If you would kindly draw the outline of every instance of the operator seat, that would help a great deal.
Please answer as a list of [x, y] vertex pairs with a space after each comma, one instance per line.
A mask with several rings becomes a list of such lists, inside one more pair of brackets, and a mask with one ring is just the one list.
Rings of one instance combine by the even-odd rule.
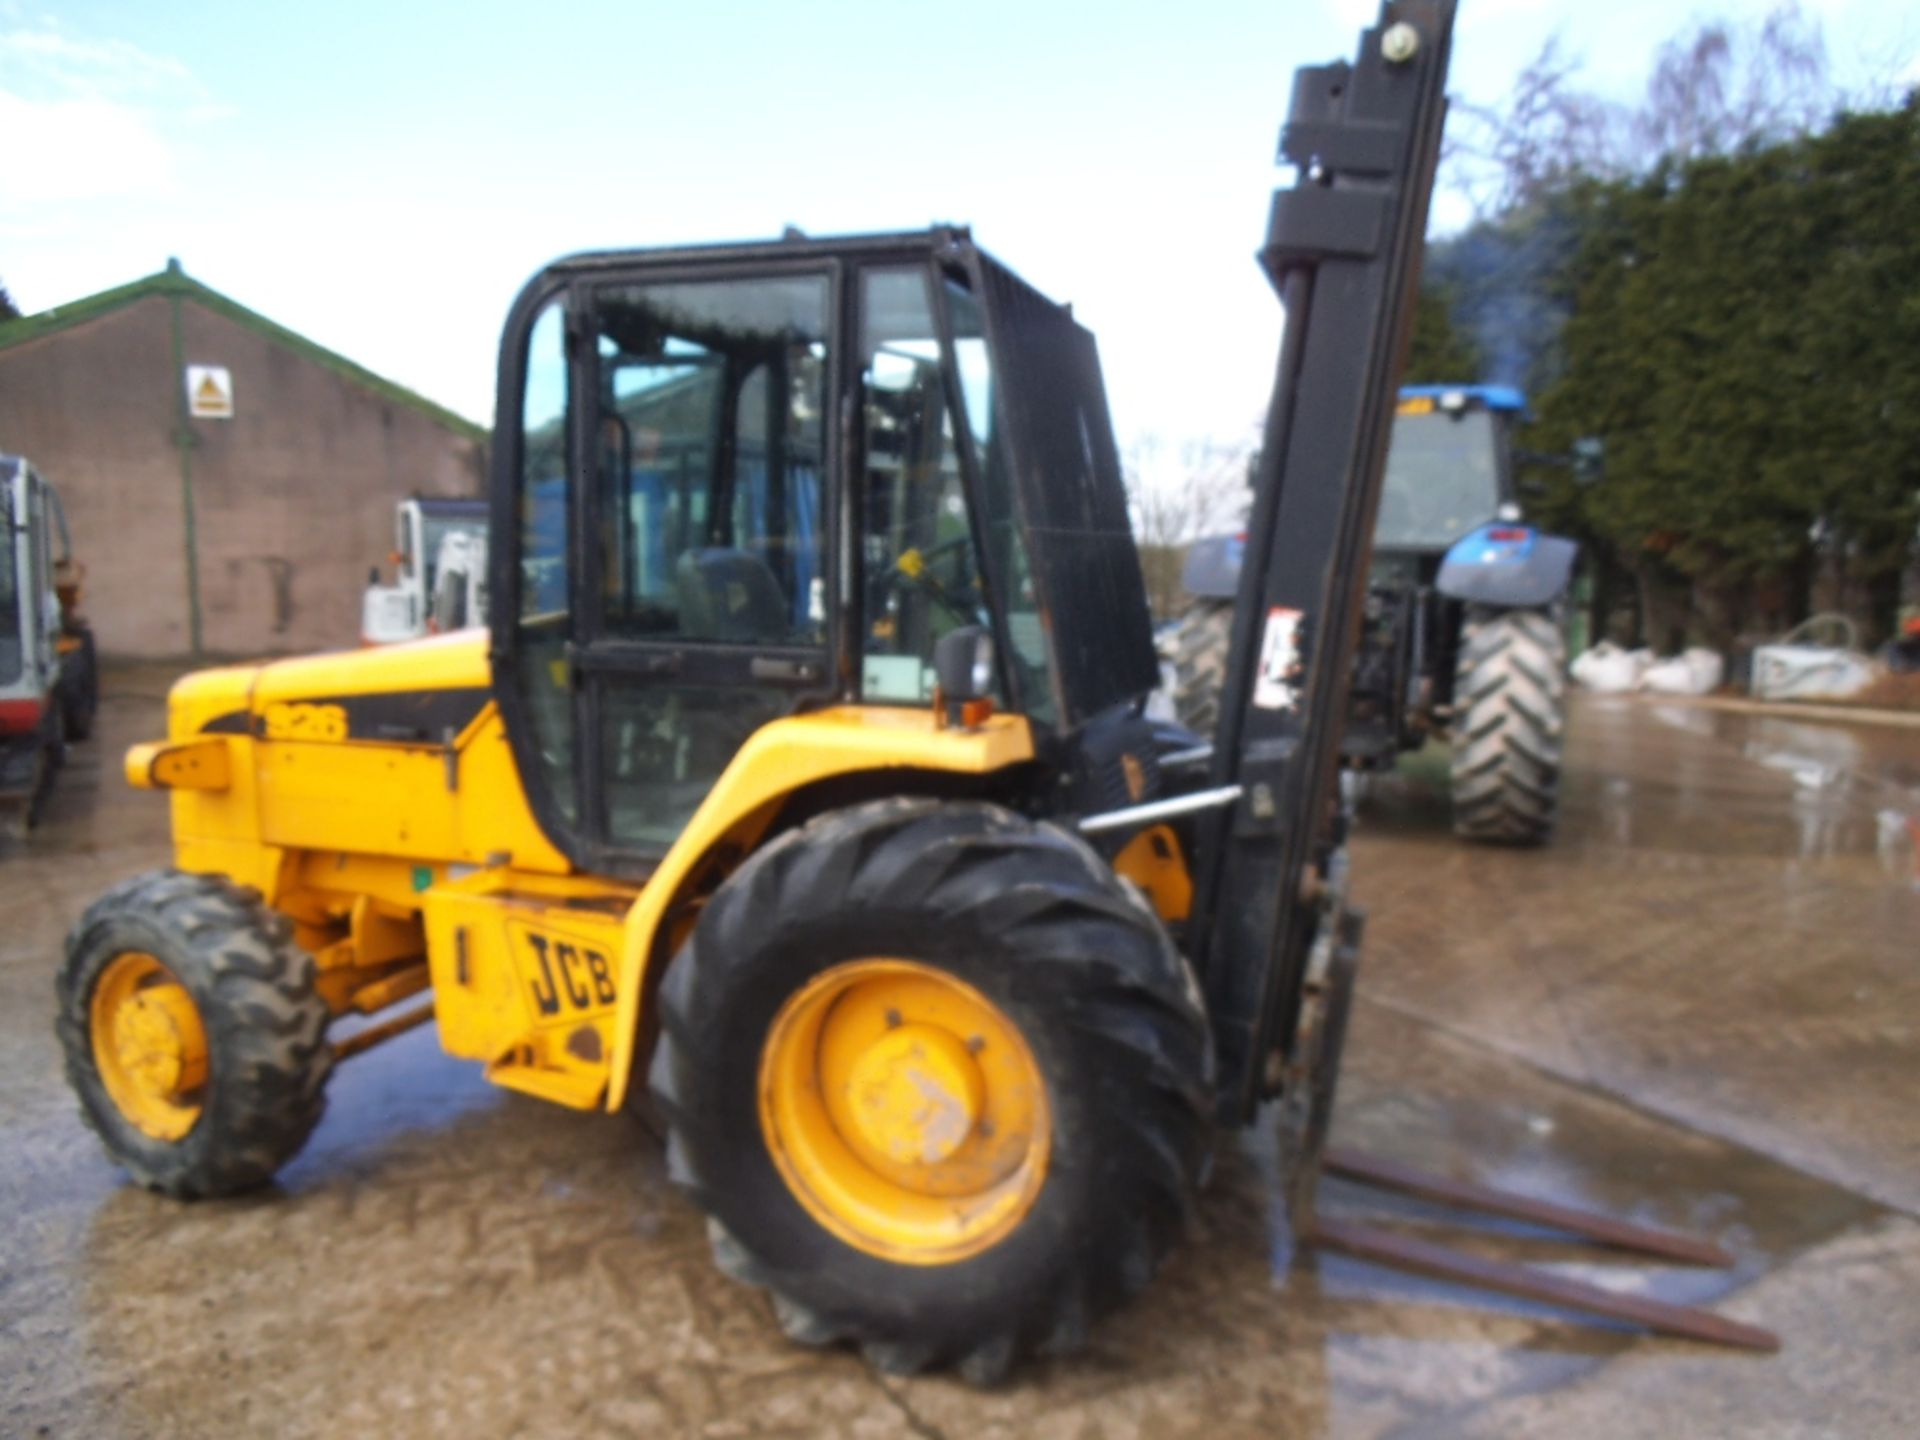
[[782, 643], [790, 638], [787, 600], [776, 577], [764, 561], [744, 551], [730, 548], [705, 548], [684, 552], [676, 562], [674, 575], [682, 638], [693, 640]]

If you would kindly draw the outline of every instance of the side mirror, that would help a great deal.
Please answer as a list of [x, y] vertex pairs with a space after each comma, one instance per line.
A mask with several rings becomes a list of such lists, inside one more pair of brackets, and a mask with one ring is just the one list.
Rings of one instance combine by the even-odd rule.
[[1571, 445], [1572, 468], [1576, 483], [1584, 485], [1593, 483], [1601, 478], [1604, 472], [1604, 442], [1599, 436], [1585, 436], [1575, 440]]
[[992, 687], [994, 672], [993, 642], [989, 632], [981, 626], [963, 626], [945, 635], [935, 644], [934, 668], [939, 697], [947, 722], [955, 724], [972, 723], [966, 712], [967, 708], [987, 699]]

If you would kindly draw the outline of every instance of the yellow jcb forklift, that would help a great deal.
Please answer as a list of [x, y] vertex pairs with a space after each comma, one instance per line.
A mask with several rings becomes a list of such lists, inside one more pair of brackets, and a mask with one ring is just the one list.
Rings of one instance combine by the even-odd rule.
[[72, 932], [59, 986], [66, 1064], [88, 1119], [137, 1180], [174, 1196], [220, 1195], [265, 1181], [308, 1137], [331, 1065], [425, 1020], [498, 1084], [571, 1107], [620, 1109], [647, 1088], [669, 1133], [670, 1175], [706, 1213], [720, 1266], [770, 1293], [782, 1327], [807, 1343], [850, 1342], [890, 1371], [945, 1364], [990, 1381], [1023, 1352], [1073, 1350], [1093, 1320], [1147, 1283], [1205, 1174], [1214, 1124], [1244, 1124], [1275, 1094], [1315, 1093], [1307, 1138], [1323, 1130], [1335, 1008], [1360, 930], [1343, 906], [1336, 731], [1438, 137], [1453, 0], [1393, 0], [1354, 63], [1301, 71], [1284, 145], [1299, 182], [1278, 194], [1264, 260], [1290, 311], [1217, 745], [1144, 718], [1158, 668], [1092, 336], [957, 230], [575, 256], [539, 273], [511, 309], [502, 344], [492, 498], [489, 632], [187, 676], [170, 695], [168, 738], [129, 753], [129, 779], [171, 792], [175, 868], [134, 879], [91, 906]]

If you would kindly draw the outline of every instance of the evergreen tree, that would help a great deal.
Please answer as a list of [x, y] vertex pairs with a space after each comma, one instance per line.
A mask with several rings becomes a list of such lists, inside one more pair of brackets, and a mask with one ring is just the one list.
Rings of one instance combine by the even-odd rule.
[[1455, 298], [1449, 289], [1431, 278], [1423, 278], [1416, 300], [1412, 338], [1404, 375], [1405, 383], [1475, 383], [1483, 378], [1484, 360], [1477, 346], [1454, 322]]
[[1824, 561], [1873, 593], [1876, 622], [1888, 625], [1920, 517], [1920, 301], [1911, 280], [1920, 273], [1920, 105], [1897, 111], [1841, 116], [1826, 132], [1736, 154], [1662, 166], [1641, 181], [1588, 182], [1567, 197], [1581, 219], [1582, 245], [1561, 278], [1572, 303], [1558, 343], [1565, 368], [1538, 396], [1537, 449], [1562, 448], [1579, 434], [1600, 434], [1608, 451], [1605, 483], [1583, 490], [1554, 475], [1536, 512], [1599, 544], [1638, 582], [1652, 642], [1667, 643], [1674, 618], [1659, 615], [1661, 591], [1676, 583], [1692, 589], [1697, 629], [1721, 644], [1743, 629], [1770, 629], [1802, 615], [1815, 563]]

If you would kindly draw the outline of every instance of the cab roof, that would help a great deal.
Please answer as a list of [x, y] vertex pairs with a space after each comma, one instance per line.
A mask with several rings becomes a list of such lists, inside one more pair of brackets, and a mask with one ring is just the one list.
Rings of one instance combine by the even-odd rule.
[[1524, 394], [1517, 387], [1495, 384], [1421, 384], [1402, 386], [1398, 398], [1430, 398], [1437, 401], [1447, 396], [1459, 395], [1464, 397], [1469, 405], [1476, 403], [1486, 409], [1515, 412], [1526, 412], [1527, 404]]

